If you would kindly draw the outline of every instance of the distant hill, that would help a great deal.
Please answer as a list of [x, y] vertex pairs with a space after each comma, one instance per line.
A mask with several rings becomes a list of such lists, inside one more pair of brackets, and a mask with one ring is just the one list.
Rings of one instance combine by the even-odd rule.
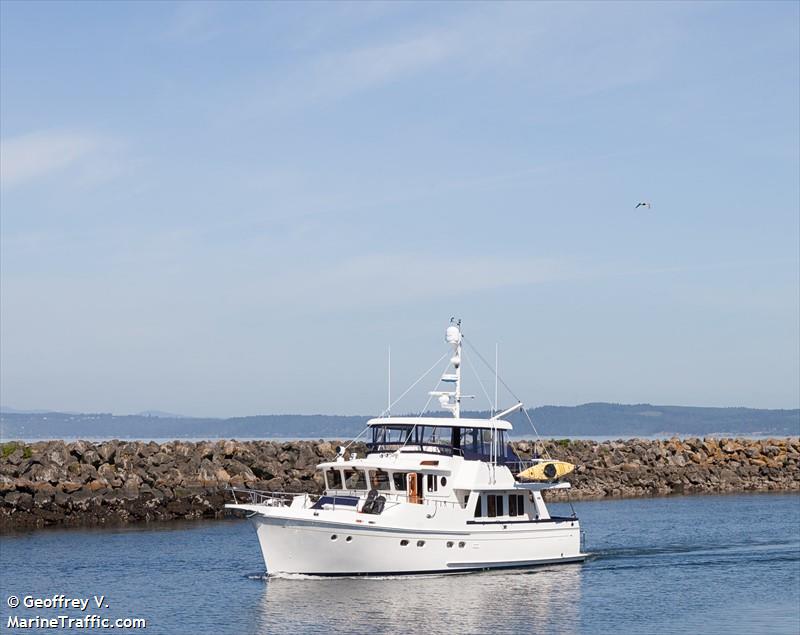
[[[11, 412], [5, 409], [0, 415], [0, 439], [141, 438], [352, 438], [364, 429], [369, 416], [303, 415], [258, 415], [223, 419], [183, 417], [166, 413], [127, 415], [104, 413]], [[573, 407], [561, 406], [542, 406], [528, 411], [540, 435], [549, 437], [602, 436], [648, 436], [668, 434], [691, 435], [728, 434], [732, 435], [765, 434], [779, 436], [800, 435], [800, 410], [773, 410], [742, 408], [725, 408], [612, 404], [608, 403], [591, 403]], [[532, 437], [532, 428], [522, 412], [508, 418], [514, 424], [514, 436]], [[473, 412], [464, 416], [487, 416], [487, 412]], [[443, 413], [429, 413], [439, 417]]]

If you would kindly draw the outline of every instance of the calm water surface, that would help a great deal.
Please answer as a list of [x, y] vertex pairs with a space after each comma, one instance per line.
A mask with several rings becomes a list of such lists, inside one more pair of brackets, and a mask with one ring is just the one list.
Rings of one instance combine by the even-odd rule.
[[[109, 608], [91, 612], [107, 617], [142, 617], [149, 623], [145, 631], [124, 630], [116, 632], [237, 634], [278, 633], [636, 633], [695, 633], [800, 634], [800, 496], [793, 494], [681, 497], [576, 503], [593, 557], [582, 565], [561, 565], [526, 571], [375, 579], [267, 578], [253, 529], [247, 521], [176, 523], [101, 530], [51, 530], [0, 536], [0, 632], [6, 632], [8, 615], [81, 616], [77, 610], [7, 608], [9, 595], [46, 597], [61, 593], [73, 597], [105, 595]], [[84, 632], [70, 628], [52, 632]]]

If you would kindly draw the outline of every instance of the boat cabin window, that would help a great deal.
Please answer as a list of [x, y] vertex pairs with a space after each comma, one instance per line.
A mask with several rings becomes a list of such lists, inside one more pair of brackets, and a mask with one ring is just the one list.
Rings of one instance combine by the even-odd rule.
[[429, 474], [426, 476], [427, 480], [427, 492], [434, 492], [438, 491], [438, 480], [436, 475]]
[[492, 452], [492, 442], [493, 430], [484, 428], [464, 428], [451, 425], [394, 425], [372, 425], [372, 439], [368, 446], [368, 451], [373, 452], [395, 451], [401, 449], [410, 452], [419, 452], [461, 456], [473, 460], [488, 460], [494, 455], [500, 463], [506, 462], [506, 432], [502, 430], [495, 430], [496, 450]]
[[420, 432], [418, 436], [419, 442], [423, 444], [436, 447], [439, 446], [449, 446], [451, 443], [450, 427], [428, 426], [422, 426], [418, 428]]
[[522, 494], [509, 494], [509, 516], [521, 516], [525, 514], [524, 507], [524, 498]]
[[324, 471], [325, 476], [327, 489], [344, 489], [343, 484], [341, 473], [338, 469], [329, 468]]
[[346, 469], [344, 472], [344, 476], [346, 489], [352, 490], [367, 489], [366, 483], [367, 483], [365, 474], [362, 470]]
[[481, 517], [482, 515], [481, 495], [480, 494], [475, 498], [477, 498], [474, 515], [474, 517]]
[[396, 491], [405, 492], [407, 487], [406, 483], [407, 473], [401, 472], [394, 472], [392, 475], [393, 478], [394, 488]]
[[376, 426], [372, 428], [372, 445], [376, 450], [394, 449], [405, 444], [409, 441], [412, 426]]
[[[460, 428], [461, 433], [459, 443], [461, 452], [465, 458], [475, 460], [489, 460], [492, 455], [492, 430], [479, 428]], [[505, 459], [504, 449], [505, 445], [505, 431], [501, 430], [496, 430], [497, 441], [495, 454], [499, 463], [503, 463]]]
[[489, 517], [504, 516], [504, 495], [487, 494], [486, 496], [487, 506], [487, 516]]
[[388, 472], [381, 470], [370, 470], [370, 483], [371, 489], [375, 489], [381, 491], [390, 491], [390, 481]]

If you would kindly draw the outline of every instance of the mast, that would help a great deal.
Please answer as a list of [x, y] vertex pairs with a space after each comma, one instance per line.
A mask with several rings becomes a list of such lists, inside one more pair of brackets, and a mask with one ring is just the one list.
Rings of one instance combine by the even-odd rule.
[[[457, 326], [453, 327], [452, 326], [447, 329], [447, 341], [454, 345], [454, 354], [450, 361], [454, 368], [456, 377], [455, 386], [455, 402], [453, 412], [455, 418], [460, 418], [461, 392], [461, 365], [462, 343], [460, 328], [461, 321], [459, 318]], [[450, 333], [452, 328], [455, 333]]]
[[[461, 323], [460, 319], [451, 318], [450, 324], [446, 331], [446, 342], [454, 348], [448, 368], [441, 378], [441, 382], [454, 384], [454, 389], [449, 391], [430, 391], [430, 395], [438, 397], [440, 406], [453, 414], [454, 418], [460, 418], [460, 409], [463, 396], [461, 390], [462, 333], [460, 329]], [[452, 366], [452, 372], [449, 367]]]

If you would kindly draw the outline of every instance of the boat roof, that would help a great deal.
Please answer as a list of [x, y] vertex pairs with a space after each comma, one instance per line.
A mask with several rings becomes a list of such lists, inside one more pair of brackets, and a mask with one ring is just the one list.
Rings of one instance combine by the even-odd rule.
[[328, 461], [317, 465], [315, 469], [322, 470], [330, 468], [339, 469], [373, 468], [382, 470], [430, 472], [448, 474], [452, 473], [451, 457], [442, 455], [441, 461], [429, 458], [433, 455], [425, 454], [425, 458], [421, 458], [419, 453], [394, 453], [389, 457], [380, 457], [372, 456], [344, 461]]
[[383, 426], [400, 425], [448, 427], [511, 430], [513, 426], [508, 422], [501, 419], [492, 420], [488, 419], [460, 418], [434, 417], [381, 417], [368, 420], [368, 426]]

